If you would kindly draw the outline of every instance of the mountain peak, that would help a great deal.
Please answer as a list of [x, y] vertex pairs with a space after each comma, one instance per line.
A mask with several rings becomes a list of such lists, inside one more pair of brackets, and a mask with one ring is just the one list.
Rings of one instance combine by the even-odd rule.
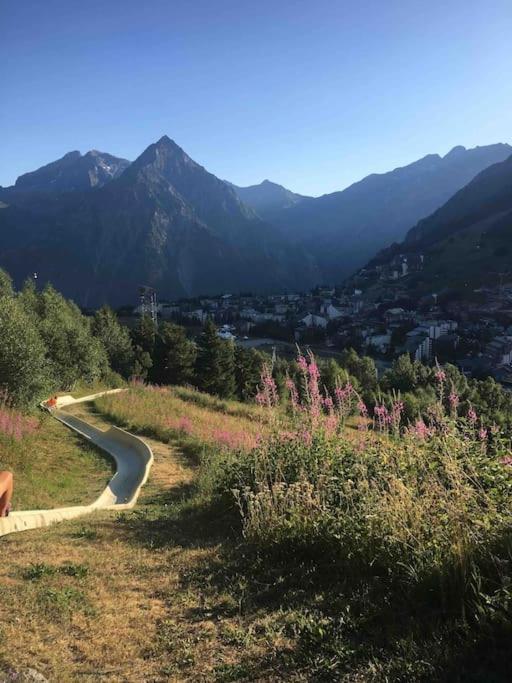
[[158, 146], [163, 146], [176, 145], [176, 144], [168, 135], [164, 134], [160, 139], [156, 141], [155, 145]]
[[230, 184], [241, 201], [253, 209], [259, 215], [265, 219], [270, 220], [275, 212], [285, 209], [294, 205], [307, 198], [293, 192], [278, 184], [268, 179], [264, 179], [260, 184], [244, 187], [240, 187]]
[[159, 150], [163, 150], [170, 151], [174, 153], [178, 153], [186, 157], [186, 154], [182, 148], [172, 139], [168, 135], [164, 135], [152, 145], [155, 149]]
[[90, 189], [94, 187], [100, 187], [117, 177], [129, 166], [129, 161], [95, 150], [91, 150], [84, 155], [75, 149], [62, 157], [34, 171], [19, 176], [15, 184], [15, 188], [24, 190], [52, 192], [64, 192]]
[[459, 146], [455, 146], [445, 155], [444, 159], [449, 159], [457, 157], [459, 157], [465, 153], [466, 153], [467, 149], [463, 146], [461, 145], [457, 145]]
[[168, 158], [172, 158], [188, 163], [195, 163], [177, 143], [167, 135], [163, 135], [161, 138], [147, 148], [146, 153], [149, 149], [157, 155], [162, 154]]

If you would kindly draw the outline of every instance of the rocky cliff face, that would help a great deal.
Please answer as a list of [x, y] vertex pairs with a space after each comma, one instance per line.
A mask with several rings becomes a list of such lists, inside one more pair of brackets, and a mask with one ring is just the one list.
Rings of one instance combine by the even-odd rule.
[[92, 150], [83, 155], [78, 151], [70, 152], [60, 159], [42, 167], [37, 170], [23, 175], [18, 178], [15, 185], [16, 189], [26, 191], [52, 192], [78, 191], [93, 188], [100, 188], [110, 181], [120, 176], [126, 168], [130, 165], [129, 161], [96, 150]]

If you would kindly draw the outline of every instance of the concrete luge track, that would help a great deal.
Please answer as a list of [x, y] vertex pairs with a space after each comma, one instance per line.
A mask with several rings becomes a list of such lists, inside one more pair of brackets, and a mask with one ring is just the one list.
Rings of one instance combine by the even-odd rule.
[[116, 464], [116, 472], [100, 496], [90, 505], [66, 507], [47, 510], [15, 511], [6, 518], [0, 518], [0, 536], [21, 531], [49, 526], [56, 522], [79, 517], [97, 510], [120, 510], [132, 508], [136, 503], [141, 489], [147, 479], [153, 460], [153, 455], [149, 446], [140, 438], [116, 427], [112, 427], [105, 431], [100, 430], [85, 421], [66, 412], [62, 408], [69, 405], [93, 400], [102, 394], [114, 392], [100, 392], [100, 393], [78, 399], [68, 396], [59, 397], [56, 408], [50, 412], [59, 421], [111, 455]]

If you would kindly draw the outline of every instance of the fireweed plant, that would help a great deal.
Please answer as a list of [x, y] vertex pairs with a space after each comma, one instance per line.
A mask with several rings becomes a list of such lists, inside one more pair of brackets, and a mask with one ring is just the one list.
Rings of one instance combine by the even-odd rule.
[[20, 441], [25, 437], [33, 435], [37, 430], [39, 426], [38, 420], [33, 417], [25, 415], [12, 407], [8, 393], [4, 391], [0, 395], [0, 438], [9, 439], [15, 441]]
[[231, 414], [231, 410], [235, 413], [235, 405], [189, 389], [149, 385], [139, 382], [132, 382], [129, 391], [118, 394], [103, 396], [96, 401], [96, 405], [102, 412], [111, 416], [127, 427], [160, 439], [167, 442], [172, 435], [186, 437], [222, 450], [250, 450], [256, 446], [260, 429], [258, 422], [250, 417], [249, 405], [245, 408], [246, 417], [242, 414]]
[[241, 514], [245, 541], [261, 555], [296, 556], [342, 574], [347, 581], [359, 582], [368, 579], [398, 590], [401, 596], [422, 595], [424, 600], [442, 610], [475, 617], [481, 609], [499, 611], [498, 604], [508, 604], [510, 545], [507, 534], [512, 520], [512, 457], [509, 443], [494, 424], [485, 424], [472, 407], [464, 418], [458, 415], [459, 399], [440, 367], [436, 372], [438, 400], [427, 415], [410, 424], [403, 421], [403, 404], [398, 395], [384, 399], [370, 410], [350, 383], [336, 388], [332, 396], [320, 384], [320, 374], [314, 356], [298, 355], [299, 382], [286, 379], [288, 395], [286, 415], [280, 404], [270, 366], [264, 366], [256, 401], [274, 416], [273, 430], [252, 449], [241, 450], [219, 469], [218, 492], [233, 492]]

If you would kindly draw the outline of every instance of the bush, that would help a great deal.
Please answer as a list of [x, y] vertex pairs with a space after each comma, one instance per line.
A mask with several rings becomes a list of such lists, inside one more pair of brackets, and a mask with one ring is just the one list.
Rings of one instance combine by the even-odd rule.
[[[369, 420], [366, 407], [347, 387], [338, 392], [338, 399], [319, 395], [317, 364], [298, 359], [304, 376], [306, 402], [295, 406], [293, 426], [281, 423], [273, 436], [228, 463], [218, 480], [217, 491], [224, 496], [233, 489], [242, 515], [246, 540], [262, 554], [275, 553], [287, 559], [298, 556], [356, 583], [377, 579], [386, 590], [411, 595], [425, 604], [437, 605], [446, 610], [477, 615], [508, 580], [507, 563], [512, 546], [507, 539], [512, 519], [512, 459], [508, 455], [508, 446], [495, 427], [484, 427], [475, 413], [467, 419], [458, 417], [458, 402], [451, 396], [452, 409], [446, 414], [442, 401], [446, 376], [439, 378], [438, 399], [428, 423], [419, 419], [413, 427], [402, 426], [403, 402], [399, 399], [376, 407], [373, 421]], [[274, 410], [272, 381], [267, 371], [262, 380], [261, 403]], [[359, 412], [357, 433], [340, 430], [357, 401]]]

